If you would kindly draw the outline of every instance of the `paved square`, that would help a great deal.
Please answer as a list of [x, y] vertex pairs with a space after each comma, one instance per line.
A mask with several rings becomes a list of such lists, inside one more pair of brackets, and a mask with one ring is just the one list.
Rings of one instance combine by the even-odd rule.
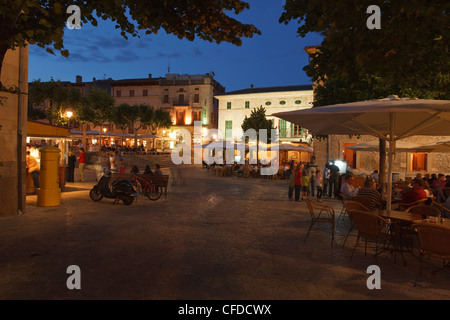
[[[416, 258], [406, 254], [408, 265], [403, 266], [399, 257], [396, 264], [388, 252], [377, 259], [381, 270], [381, 290], [369, 290], [366, 285], [368, 266], [375, 264], [375, 258], [369, 255], [365, 256], [363, 249], [356, 251], [353, 261], [349, 261], [355, 238], [350, 237], [344, 249], [342, 243], [348, 229], [348, 221], [337, 224], [336, 245], [330, 248], [330, 233], [326, 231], [313, 231], [306, 243], [304, 240], [310, 221], [305, 202], [288, 201], [286, 181], [211, 176], [197, 165], [167, 169], [171, 176], [167, 195], [155, 202], [141, 196], [132, 206], [114, 205], [110, 198], [94, 203], [89, 197], [88, 192], [93, 183], [73, 184], [63, 193], [61, 206], [52, 208], [36, 207], [36, 196], [28, 196], [27, 215], [0, 218], [0, 299], [273, 299], [450, 299], [450, 276], [447, 272], [430, 275], [426, 271], [417, 286], [413, 287], [418, 265]], [[71, 265], [78, 265], [81, 269], [81, 290], [68, 290], [66, 268]], [[326, 203], [333, 205], [339, 214], [341, 205], [337, 200], [325, 199]]]

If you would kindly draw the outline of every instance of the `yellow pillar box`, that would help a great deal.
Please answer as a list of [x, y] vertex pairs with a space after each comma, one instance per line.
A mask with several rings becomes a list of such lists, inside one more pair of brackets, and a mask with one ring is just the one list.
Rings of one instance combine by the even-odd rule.
[[40, 170], [40, 187], [37, 193], [37, 205], [43, 207], [59, 206], [61, 202], [61, 190], [59, 187], [59, 169], [60, 149], [53, 147], [44, 147], [39, 150], [41, 155]]

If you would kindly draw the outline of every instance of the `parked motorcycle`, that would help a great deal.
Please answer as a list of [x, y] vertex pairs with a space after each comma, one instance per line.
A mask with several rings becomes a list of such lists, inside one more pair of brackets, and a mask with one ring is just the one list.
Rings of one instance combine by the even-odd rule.
[[104, 170], [99, 178], [97, 183], [89, 193], [90, 197], [93, 201], [99, 201], [103, 198], [115, 199], [114, 204], [118, 203], [121, 199], [125, 205], [131, 205], [134, 201], [138, 194], [135, 187], [134, 182], [129, 180], [115, 180], [111, 182], [111, 171]]

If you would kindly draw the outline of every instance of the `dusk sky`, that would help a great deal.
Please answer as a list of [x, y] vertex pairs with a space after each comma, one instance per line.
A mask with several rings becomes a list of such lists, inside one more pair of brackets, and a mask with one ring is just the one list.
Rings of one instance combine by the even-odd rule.
[[115, 79], [146, 78], [150, 72], [155, 77], [163, 77], [168, 71], [170, 59], [170, 73], [189, 74], [202, 74], [215, 72], [215, 79], [225, 86], [227, 91], [232, 91], [247, 88], [252, 84], [259, 87], [312, 84], [311, 80], [302, 69], [309, 62], [304, 47], [321, 44], [320, 35], [310, 35], [306, 38], [297, 37], [298, 23], [292, 22], [287, 26], [278, 22], [285, 0], [250, 0], [250, 9], [236, 17], [240, 21], [255, 25], [263, 33], [252, 38], [243, 38], [243, 43], [240, 47], [224, 42], [219, 45], [198, 39], [193, 42], [179, 39], [162, 31], [155, 35], [143, 35], [139, 38], [131, 38], [125, 40], [115, 28], [112, 22], [100, 20], [98, 28], [83, 24], [81, 29], [65, 30], [64, 45], [70, 52], [70, 58], [63, 58], [58, 52], [55, 56], [36, 46], [30, 46], [29, 69], [29, 81], [40, 79], [47, 82], [52, 77], [56, 80], [75, 82], [75, 75], [81, 75], [84, 81], [91, 81], [94, 77], [98, 79], [111, 78]]

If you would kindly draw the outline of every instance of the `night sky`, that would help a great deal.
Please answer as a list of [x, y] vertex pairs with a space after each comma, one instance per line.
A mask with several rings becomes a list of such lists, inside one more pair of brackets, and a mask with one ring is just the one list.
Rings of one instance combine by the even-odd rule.
[[75, 75], [81, 75], [84, 81], [92, 81], [92, 78], [100, 79], [109, 78], [117, 79], [138, 78], [146, 78], [150, 72], [155, 77], [165, 76], [170, 65], [170, 73], [189, 74], [202, 74], [215, 72], [215, 79], [225, 86], [227, 91], [249, 88], [252, 83], [256, 87], [312, 84], [302, 69], [309, 62], [304, 46], [318, 45], [322, 41], [320, 35], [310, 35], [306, 38], [297, 37], [298, 22], [292, 22], [287, 26], [278, 22], [285, 0], [250, 0], [250, 9], [237, 16], [238, 20], [255, 25], [263, 33], [252, 38], [243, 38], [243, 43], [240, 47], [226, 43], [217, 44], [199, 40], [191, 41], [179, 39], [162, 31], [155, 35], [143, 35], [139, 38], [130, 37], [129, 40], [125, 40], [111, 22], [100, 20], [98, 28], [83, 24], [81, 29], [65, 30], [64, 44], [71, 54], [69, 58], [62, 57], [58, 52], [55, 56], [36, 46], [30, 46], [29, 69], [29, 81], [40, 79], [47, 82], [52, 77], [56, 80], [75, 82]]

